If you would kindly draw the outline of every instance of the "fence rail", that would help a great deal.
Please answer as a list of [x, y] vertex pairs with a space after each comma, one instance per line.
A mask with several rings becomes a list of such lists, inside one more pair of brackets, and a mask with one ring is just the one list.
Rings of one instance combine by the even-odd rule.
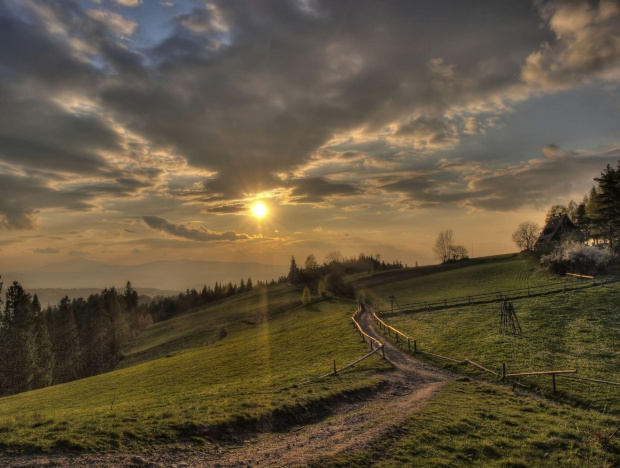
[[[392, 305], [391, 309], [380, 309], [379, 312], [383, 314], [395, 313], [396, 308], [399, 313], [404, 312], [414, 312], [419, 311], [485, 303], [494, 302], [506, 299], [513, 299], [529, 297], [552, 293], [553, 292], [565, 292], [568, 290], [577, 290], [589, 288], [615, 282], [616, 281], [595, 281], [593, 277], [581, 276], [574, 275], [574, 279], [569, 282], [568, 280], [541, 285], [473, 295], [454, 297], [456, 298], [427, 301], [421, 301], [401, 304], [397, 303]], [[592, 279], [592, 282], [587, 282], [581, 281], [575, 278]]]
[[[502, 370], [501, 374], [489, 369], [470, 359], [465, 359], [461, 360], [450, 357], [437, 354], [424, 350], [417, 349], [417, 340], [410, 337], [399, 330], [389, 325], [377, 316], [376, 312], [372, 311], [372, 316], [375, 322], [379, 324], [381, 329], [388, 332], [389, 337], [393, 331], [398, 343], [398, 336], [406, 337], [408, 345], [412, 339], [414, 343], [414, 353], [418, 353], [424, 355], [454, 363], [458, 365], [471, 365], [483, 371], [494, 375], [503, 381], [508, 379], [515, 385], [526, 386], [516, 380], [516, 377], [544, 376], [549, 375], [552, 377], [553, 393], [556, 394], [556, 376], [571, 379], [594, 383], [603, 384], [614, 386], [620, 386], [620, 382], [613, 382], [604, 380], [566, 375], [577, 373], [577, 369], [542, 371], [531, 371], [515, 373], [506, 373], [506, 364], [502, 362]], [[412, 351], [410, 345], [408, 350]]]

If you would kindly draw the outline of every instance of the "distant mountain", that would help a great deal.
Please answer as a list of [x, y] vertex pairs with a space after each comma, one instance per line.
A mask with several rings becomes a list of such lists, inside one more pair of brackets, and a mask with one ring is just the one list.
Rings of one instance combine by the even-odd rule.
[[[57, 288], [31, 288], [27, 291], [32, 294], [36, 293], [42, 306], [45, 307], [48, 305], [56, 305], [62, 298], [66, 296], [72, 299], [81, 297], [85, 299], [92, 294], [100, 293], [103, 288], [73, 288], [69, 289]], [[179, 291], [173, 290], [166, 290], [151, 288], [137, 288], [136, 290], [140, 296], [148, 296], [152, 298], [158, 296], [173, 296], [179, 293]]]
[[254, 281], [276, 279], [287, 272], [286, 266], [255, 263], [240, 263], [209, 261], [179, 260], [169, 261], [158, 261], [135, 265], [114, 265], [82, 259], [77, 259], [50, 264], [35, 269], [11, 272], [1, 272], [5, 285], [17, 279], [29, 291], [44, 288], [60, 288], [64, 289], [83, 288], [99, 289], [112, 286], [122, 288], [129, 279], [136, 289], [153, 288], [164, 290], [184, 290], [188, 288], [200, 288], [204, 285], [230, 281], [238, 283], [242, 277], [245, 281], [249, 276]]

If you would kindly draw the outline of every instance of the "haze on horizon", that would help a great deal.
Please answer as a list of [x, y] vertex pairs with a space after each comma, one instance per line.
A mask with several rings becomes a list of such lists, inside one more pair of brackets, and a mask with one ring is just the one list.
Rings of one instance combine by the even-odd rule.
[[195, 0], [6, 0], [0, 3], [0, 274], [78, 258], [121, 265], [183, 259], [286, 265], [292, 253], [302, 260], [311, 252], [320, 260], [332, 249], [349, 256], [364, 252], [411, 264], [432, 262], [432, 244], [439, 230], [452, 228], [458, 241], [479, 256], [515, 251], [510, 234], [521, 220], [542, 222], [549, 205], [581, 199], [608, 162], [615, 165], [620, 157], [620, 3], [616, 1], [383, 1], [379, 2]]

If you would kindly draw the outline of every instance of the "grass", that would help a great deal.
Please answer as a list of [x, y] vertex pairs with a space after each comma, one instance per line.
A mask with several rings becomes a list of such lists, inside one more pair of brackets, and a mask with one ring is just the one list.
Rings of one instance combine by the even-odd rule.
[[203, 435], [216, 435], [219, 427], [253, 427], [257, 420], [270, 422], [275, 416], [289, 414], [299, 407], [330, 398], [343, 392], [376, 387], [380, 379], [371, 377], [377, 369], [384, 369], [388, 364], [375, 355], [336, 379], [328, 379], [307, 385], [298, 385], [309, 378], [329, 372], [334, 358], [338, 364], [349, 363], [365, 353], [366, 347], [352, 329], [350, 318], [355, 306], [333, 300], [321, 302], [283, 314], [271, 320], [237, 330], [215, 344], [192, 350], [181, 351], [170, 357], [155, 360], [94, 377], [0, 399], [0, 447], [29, 451], [66, 450], [137, 450], [159, 444], [173, 444], [180, 440], [193, 440], [204, 444]]
[[[609, 285], [604, 287], [517, 300], [513, 302], [523, 334], [499, 334], [499, 303], [494, 303], [390, 316], [386, 322], [417, 340], [418, 349], [458, 359], [468, 358], [500, 373], [502, 362], [507, 363], [507, 373], [578, 368], [578, 376], [620, 382], [620, 285]], [[435, 275], [436, 283], [444, 286], [446, 291], [463, 292], [468, 284], [484, 284], [486, 278], [491, 285], [507, 288], [516, 287], [528, 279], [545, 281], [546, 276], [535, 271], [533, 263], [517, 258], [496, 264], [493, 268], [479, 266]], [[556, 398], [607, 411], [619, 412], [620, 388], [596, 384], [590, 384], [558, 377], [557, 383], [559, 392]], [[551, 396], [551, 377], [527, 377], [520, 380], [544, 390], [547, 396]], [[426, 297], [437, 295], [430, 282], [423, 291]], [[460, 372], [473, 371], [473, 367], [449, 366]], [[436, 365], [445, 365], [445, 361], [435, 360]], [[458, 273], [462, 278], [454, 277]]]
[[371, 289], [378, 305], [385, 309], [389, 307], [389, 296], [394, 295], [399, 303], [403, 304], [424, 301], [431, 301], [471, 295], [489, 293], [540, 285], [548, 284], [559, 281], [556, 276], [541, 272], [535, 259], [523, 255], [516, 254], [506, 256], [496, 257], [482, 263], [395, 282], [378, 286]]
[[559, 466], [576, 467], [589, 466], [606, 467], [617, 466], [620, 461], [620, 444], [618, 438], [609, 438], [618, 425], [617, 419], [594, 412], [577, 409], [517, 395], [498, 386], [474, 382], [455, 381], [448, 384], [441, 394], [419, 413], [415, 413], [389, 436], [374, 441], [367, 449], [349, 452], [321, 462], [318, 466], [349, 467], [390, 467], [395, 466], [462, 467], [475, 465], [501, 467]]
[[126, 367], [146, 362], [163, 357], [178, 350], [199, 347], [219, 341], [219, 329], [225, 329], [229, 332], [238, 332], [288, 312], [293, 308], [301, 306], [301, 292], [287, 285], [278, 285], [273, 287], [260, 288], [253, 291], [235, 296], [193, 309], [183, 314], [153, 325], [140, 335], [118, 367]]

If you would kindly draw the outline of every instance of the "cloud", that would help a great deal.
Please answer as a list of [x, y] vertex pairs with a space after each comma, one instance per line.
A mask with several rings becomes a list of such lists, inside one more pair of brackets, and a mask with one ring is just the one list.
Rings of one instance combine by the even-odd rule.
[[528, 56], [522, 69], [522, 79], [527, 83], [538, 87], [554, 89], [564, 88], [573, 84], [580, 84], [596, 77], [604, 77], [606, 73], [612, 72], [607, 78], [617, 79], [620, 75], [620, 6], [617, 1], [603, 0], [596, 5], [585, 2], [551, 2], [543, 4], [542, 11], [543, 17], [548, 20], [549, 28], [555, 33], [556, 39], [553, 43], [545, 42], [539, 49]]
[[117, 4], [128, 7], [135, 7], [139, 6], [142, 2], [142, 0], [114, 0]]
[[402, 125], [394, 132], [393, 136], [402, 140], [410, 141], [415, 148], [424, 147], [437, 148], [451, 146], [458, 142], [458, 133], [456, 125], [443, 119], [419, 117]]
[[361, 190], [353, 185], [344, 183], [334, 183], [322, 178], [315, 178], [297, 179], [290, 182], [294, 187], [290, 194], [295, 203], [316, 203], [324, 201], [331, 198], [353, 196], [361, 193]]
[[74, 250], [70, 250], [69, 252], [68, 250], [68, 254], [72, 256], [82, 256], [87, 255], [87, 252], [83, 251]]
[[620, 156], [620, 149], [613, 154], [580, 155], [576, 153], [563, 151], [555, 145], [550, 145], [543, 149], [543, 157], [530, 160], [524, 164], [496, 171], [488, 176], [475, 177], [470, 181], [468, 189], [472, 192], [489, 193], [483, 197], [473, 197], [468, 201], [468, 205], [477, 209], [497, 211], [513, 211], [525, 206], [540, 207], [552, 203], [555, 197], [577, 196], [579, 200], [594, 183], [591, 178], [598, 176], [607, 163], [614, 163]]
[[60, 253], [60, 250], [53, 248], [42, 248], [38, 249], [33, 249], [32, 251], [39, 254], [56, 254]]
[[234, 203], [230, 204], [226, 204], [218, 205], [207, 208], [202, 211], [206, 213], [227, 214], [233, 214], [242, 213], [248, 211], [248, 206], [243, 203]]
[[229, 241], [246, 240], [250, 238], [247, 234], [239, 234], [233, 231], [221, 232], [217, 232], [211, 231], [203, 227], [194, 228], [187, 225], [177, 224], [172, 223], [163, 218], [155, 216], [143, 216], [142, 219], [146, 225], [155, 230], [165, 232], [173, 236], [196, 241], [211, 241], [224, 240]]
[[[89, 10], [87, 13], [90, 18], [104, 25], [117, 36], [121, 38], [126, 38], [132, 36], [138, 26], [137, 22], [126, 18], [119, 14], [108, 10]], [[120, 3], [128, 0], [115, 0]]]

